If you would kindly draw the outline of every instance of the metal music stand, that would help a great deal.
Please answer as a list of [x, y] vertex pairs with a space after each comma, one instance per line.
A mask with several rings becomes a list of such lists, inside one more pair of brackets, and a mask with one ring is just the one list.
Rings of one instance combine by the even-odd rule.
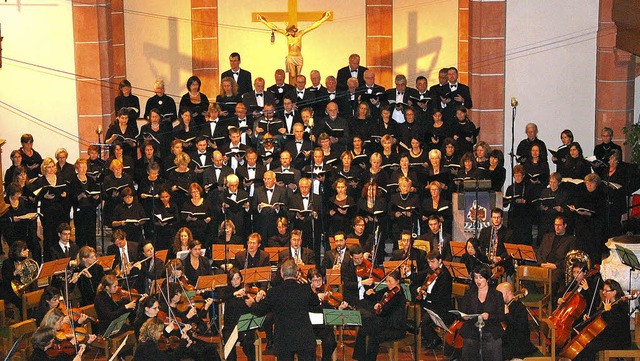
[[131, 312], [128, 312], [124, 314], [115, 319], [111, 322], [106, 330], [103, 335], [104, 340], [105, 339], [109, 339], [114, 335], [120, 332], [120, 331], [122, 327], [126, 321], [130, 313]]
[[450, 241], [450, 246], [452, 257], [456, 257], [460, 258], [461, 257], [465, 254], [466, 250], [466, 242]]
[[466, 282], [470, 282], [470, 277], [467, 269], [464, 263], [453, 262], [443, 261], [444, 266], [448, 269], [453, 279], [457, 279], [462, 280]]
[[326, 272], [326, 282], [328, 285], [335, 286], [341, 286], [342, 284], [341, 274], [341, 270], [327, 269]]
[[225, 286], [227, 285], [227, 274], [218, 274], [216, 275], [209, 275], [199, 276], [197, 280], [195, 290], [203, 289], [214, 288]]
[[513, 259], [523, 261], [529, 262], [538, 263], [536, 254], [532, 246], [528, 245], [520, 244], [505, 243], [504, 245], [508, 254], [508, 255], [512, 256]]
[[629, 274], [629, 286], [628, 290], [631, 291], [631, 273], [634, 271], [640, 270], [640, 263], [636, 255], [630, 250], [617, 244], [616, 245], [616, 251], [622, 263], [630, 267]]
[[340, 341], [342, 352], [342, 360], [345, 361], [345, 355], [344, 348], [345, 346], [343, 337], [344, 333], [344, 325], [355, 326], [362, 326], [362, 320], [360, 312], [361, 311], [355, 310], [323, 309], [323, 313], [324, 317], [325, 325], [330, 326], [339, 326], [341, 331], [340, 334]]

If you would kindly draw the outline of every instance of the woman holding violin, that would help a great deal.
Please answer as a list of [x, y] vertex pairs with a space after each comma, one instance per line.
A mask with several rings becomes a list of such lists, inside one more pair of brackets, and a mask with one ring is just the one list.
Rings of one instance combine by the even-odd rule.
[[47, 312], [41, 323], [40, 327], [51, 327], [55, 332], [51, 350], [46, 353], [51, 357], [67, 360], [72, 359], [75, 354], [75, 347], [85, 343], [90, 344], [97, 339], [96, 335], [88, 334], [85, 328], [77, 326], [72, 328], [69, 316], [65, 315], [62, 310], [58, 308], [54, 308]]
[[598, 351], [610, 349], [628, 349], [631, 343], [631, 338], [628, 312], [629, 308], [628, 299], [632, 299], [637, 296], [625, 296], [624, 292], [618, 282], [612, 279], [608, 279], [604, 281], [604, 286], [602, 291], [603, 297], [601, 308], [593, 314], [584, 316], [586, 326], [581, 330], [580, 334], [570, 341], [561, 352], [561, 355], [576, 360], [584, 361], [589, 360], [596, 360], [596, 356]]
[[[377, 292], [372, 289], [366, 290], [366, 298], [374, 307], [362, 311], [362, 325], [356, 337], [354, 349], [353, 359], [361, 361], [375, 361], [378, 355], [380, 342], [402, 338], [406, 330], [406, 325], [404, 313], [406, 299], [400, 287], [401, 278], [400, 272], [396, 270], [390, 273], [386, 278], [387, 292]], [[367, 345], [367, 335], [369, 342]]]
[[464, 340], [461, 357], [461, 361], [474, 361], [478, 360], [489, 361], [502, 361], [502, 336], [504, 331], [501, 324], [504, 319], [504, 302], [502, 294], [489, 286], [489, 281], [492, 275], [491, 267], [482, 264], [474, 270], [474, 281], [477, 287], [468, 289], [461, 301], [459, 311], [468, 314], [478, 314], [479, 316], [464, 319], [460, 332]]
[[97, 289], [97, 293], [94, 303], [95, 309], [99, 319], [96, 330], [100, 334], [105, 332], [111, 322], [120, 316], [135, 309], [136, 305], [136, 300], [134, 300], [128, 295], [125, 296], [128, 292], [121, 289], [118, 285], [118, 280], [116, 276], [112, 275], [105, 275]]
[[[228, 341], [230, 336], [238, 322], [241, 315], [248, 313], [255, 302], [253, 291], [258, 291], [247, 287], [243, 282], [242, 274], [238, 268], [231, 268], [227, 275], [228, 285], [221, 290], [223, 300], [225, 305], [224, 312], [224, 325], [222, 332], [224, 343]], [[256, 338], [256, 332], [253, 330], [238, 332], [238, 339], [246, 356], [248, 361], [255, 361], [256, 357], [255, 353], [254, 342]], [[237, 354], [234, 347], [226, 360], [233, 361], [237, 360]]]
[[[191, 348], [192, 342], [185, 333], [178, 339], [166, 339], [163, 334], [165, 327], [164, 323], [156, 318], [150, 318], [143, 323], [140, 329], [139, 341], [133, 359], [135, 361], [145, 361], [149, 360], [162, 361], [169, 361], [180, 360], [183, 355]], [[169, 348], [174, 348], [172, 353], [167, 352]]]
[[[55, 334], [56, 332], [53, 327], [44, 326], [38, 328], [31, 337], [31, 341], [33, 348], [33, 353], [29, 356], [29, 361], [65, 361], [70, 359], [63, 356], [65, 352], [59, 351], [54, 351]], [[73, 357], [72, 361], [82, 361], [82, 357], [84, 353], [86, 345], [80, 343], [77, 354]], [[71, 347], [68, 351], [75, 353], [75, 347]]]
[[62, 299], [62, 295], [59, 289], [52, 286], [47, 286], [42, 295], [38, 306], [34, 312], [34, 317], [36, 320], [36, 324], [40, 325], [45, 315], [50, 310], [54, 308], [58, 308], [60, 304], [60, 300]]

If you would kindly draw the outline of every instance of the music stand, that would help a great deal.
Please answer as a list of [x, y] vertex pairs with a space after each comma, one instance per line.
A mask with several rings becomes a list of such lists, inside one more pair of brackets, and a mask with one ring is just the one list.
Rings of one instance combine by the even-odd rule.
[[111, 322], [106, 330], [103, 335], [104, 340], [105, 339], [109, 339], [114, 335], [120, 332], [120, 331], [122, 327], [126, 321], [130, 313], [131, 312], [128, 312], [124, 314], [115, 319]]
[[338, 286], [338, 287], [342, 285], [341, 272], [341, 270], [327, 269], [326, 272], [326, 283], [329, 285], [334, 286]]
[[425, 307], [422, 308], [427, 312], [427, 313], [433, 322], [436, 326], [441, 328], [445, 331], [449, 333], [453, 334], [443, 321], [440, 316], [431, 310]]
[[450, 246], [452, 257], [456, 257], [460, 258], [461, 257], [465, 254], [466, 250], [466, 242], [450, 241]]
[[[228, 259], [234, 259], [237, 253], [244, 250], [244, 246], [237, 244], [226, 244], [228, 245], [220, 244], [213, 244], [212, 247], [212, 259], [215, 261], [220, 261]], [[225, 255], [225, 249], [229, 252]]]
[[161, 286], [162, 286], [165, 280], [165, 278], [160, 278], [162, 279], [158, 279], [154, 280], [151, 286], [149, 294], [151, 295], [156, 294], [161, 292], [162, 290]]
[[67, 257], [68, 258], [64, 258], [43, 263], [40, 268], [39, 275], [38, 273], [37, 279], [39, 280], [44, 278], [48, 278], [58, 274], [64, 273], [65, 270], [71, 258]]
[[476, 180], [472, 179], [470, 180], [465, 180], [464, 179], [463, 184], [465, 191], [475, 190], [482, 191], [490, 191], [491, 189], [491, 180]]
[[529, 262], [538, 263], [536, 254], [532, 246], [529, 245], [505, 243], [504, 245], [508, 254], [514, 259]]
[[218, 287], [227, 286], [227, 274], [218, 274], [216, 275], [211, 275], [199, 276], [197, 280], [195, 290], [205, 289], [209, 289], [209, 288], [213, 289]]
[[288, 250], [288, 247], [266, 247], [265, 246], [264, 251], [269, 254], [269, 259], [271, 263], [278, 263], [279, 259], [279, 253], [284, 250]]
[[[399, 260], [401, 261], [387, 261], [383, 262], [383, 265], [385, 274], [387, 274], [393, 270], [396, 269], [398, 269], [400, 264], [404, 262], [404, 260]], [[408, 261], [407, 264], [409, 264]], [[411, 261], [410, 259], [409, 262]]]
[[309, 270], [313, 268], [316, 268], [316, 265], [312, 264], [306, 265], [308, 264], [303, 264], [305, 265], [299, 265], [297, 266], [300, 273], [306, 278], [307, 275]]
[[444, 266], [448, 269], [453, 279], [459, 279], [465, 281], [470, 281], [470, 277], [465, 265], [462, 263], [455, 262], [443, 261]]
[[155, 257], [163, 261], [165, 264], [168, 253], [168, 250], [157, 250], [156, 253]]
[[108, 271], [112, 269], [114, 261], [115, 261], [115, 255], [105, 255], [107, 256], [102, 256], [98, 258], [98, 263], [102, 266], [104, 271]]
[[[359, 245], [360, 245], [360, 241], [356, 238], [346, 238], [346, 247], [349, 248], [350, 246]], [[332, 247], [332, 249], [334, 248], [336, 247]]]
[[18, 348], [22, 341], [25, 335], [23, 334], [14, 342], [11, 348], [4, 359], [4, 361], [8, 361], [11, 360], [11, 359], [18, 349]]
[[341, 331], [340, 334], [340, 340], [342, 352], [342, 360], [345, 361], [345, 355], [344, 348], [345, 346], [343, 337], [344, 335], [344, 325], [357, 326], [362, 326], [362, 320], [360, 312], [361, 311], [355, 310], [323, 309], [324, 323], [328, 326], [339, 326]]
[[631, 291], [631, 273], [634, 271], [640, 270], [640, 263], [636, 255], [630, 250], [617, 244], [616, 245], [616, 251], [622, 263], [630, 267], [629, 274], [629, 286], [628, 290]]
[[241, 274], [243, 277], [244, 281], [248, 284], [260, 282], [266, 282], [270, 281], [271, 277], [271, 266], [266, 266], [264, 267], [258, 267], [243, 269], [241, 270]]

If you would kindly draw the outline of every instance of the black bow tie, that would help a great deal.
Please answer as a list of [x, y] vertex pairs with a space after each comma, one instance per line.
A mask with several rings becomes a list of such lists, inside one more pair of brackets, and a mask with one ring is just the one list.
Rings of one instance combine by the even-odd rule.
[[230, 196], [235, 196], [238, 194], [234, 192], [235, 193], [231, 193]]
[[304, 94], [304, 91], [298, 91], [297, 94], [299, 95]]
[[266, 189], [267, 192], [273, 192], [273, 189], [271, 188]]
[[405, 93], [401, 92], [398, 92], [398, 95], [402, 95]]
[[289, 168], [282, 168], [282, 172], [288, 172], [289, 170]]
[[249, 167], [246, 169], [250, 170], [254, 170], [257, 168], [255, 167]]
[[222, 167], [214, 167], [214, 169], [219, 170], [221, 170]]
[[233, 75], [239, 75], [239, 71], [237, 72], [233, 72]]
[[297, 141], [294, 142], [297, 144], [301, 144], [304, 142], [301, 140]]
[[309, 198], [309, 196], [303, 196], [302, 199], [304, 200], [308, 200]]
[[258, 93], [257, 92], [256, 97], [261, 97], [264, 95], [262, 93]]
[[335, 95], [337, 93], [333, 92], [330, 92], [327, 94], [331, 95]]
[[234, 150], [233, 149], [237, 150], [240, 148], [238, 146], [234, 146], [230, 148], [230, 149]]
[[292, 116], [292, 113], [285, 113], [285, 117], [289, 117]]
[[206, 155], [206, 153], [198, 153], [198, 155], [203, 156], [201, 155]]
[[322, 170], [322, 166], [314, 166], [314, 170]]

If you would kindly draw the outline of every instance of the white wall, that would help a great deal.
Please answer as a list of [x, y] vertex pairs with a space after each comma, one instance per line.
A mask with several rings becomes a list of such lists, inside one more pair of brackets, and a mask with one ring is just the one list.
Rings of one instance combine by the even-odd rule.
[[[515, 124], [515, 147], [525, 137], [524, 129], [527, 122], [535, 122], [540, 130], [539, 136], [549, 147], [554, 148], [560, 145], [560, 133], [565, 129], [571, 129], [576, 140], [582, 145], [585, 155], [591, 155], [594, 147], [595, 106], [596, 41], [598, 14], [598, 0], [521, 0], [507, 2], [506, 54], [505, 117], [505, 154], [510, 150], [511, 131], [510, 122], [511, 118], [510, 99], [514, 95], [520, 103]], [[552, 172], [556, 168], [552, 165]]]
[[[5, 170], [11, 163], [9, 158], [11, 150], [20, 148], [20, 136], [24, 133], [31, 133], [34, 137], [34, 148], [44, 157], [53, 157], [56, 149], [61, 146], [67, 148], [70, 162], [74, 162], [78, 155], [77, 136], [78, 132], [77, 119], [76, 86], [73, 74], [75, 70], [71, 1], [49, 0], [22, 0], [6, 3], [2, 1], [0, 8], [3, 42], [3, 66], [0, 70], [0, 138], [8, 140], [3, 149], [2, 159]], [[36, 120], [24, 113], [40, 119]], [[47, 70], [42, 67], [58, 70]]]

